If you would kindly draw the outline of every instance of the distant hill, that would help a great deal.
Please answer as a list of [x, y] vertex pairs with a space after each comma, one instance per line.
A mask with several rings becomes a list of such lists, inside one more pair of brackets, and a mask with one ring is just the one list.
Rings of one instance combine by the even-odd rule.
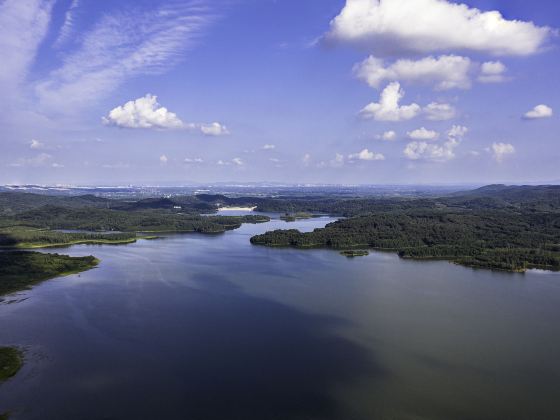
[[59, 196], [17, 192], [0, 192], [0, 214], [9, 215], [41, 207], [47, 205], [56, 205], [62, 207], [76, 208], [85, 207], [95, 207], [100, 208], [107, 207], [112, 200], [91, 195], [73, 196]]
[[560, 185], [539, 185], [535, 186], [525, 185], [518, 186], [514, 185], [493, 184], [470, 191], [452, 194], [451, 196], [459, 200], [486, 200], [487, 203], [493, 203], [500, 206], [527, 207], [540, 210], [548, 210], [560, 208]]

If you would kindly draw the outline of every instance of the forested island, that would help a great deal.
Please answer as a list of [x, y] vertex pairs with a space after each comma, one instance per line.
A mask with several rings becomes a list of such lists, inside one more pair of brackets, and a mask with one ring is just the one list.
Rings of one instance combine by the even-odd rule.
[[[367, 247], [380, 250], [396, 251], [402, 258], [431, 259], [446, 259], [467, 266], [512, 271], [523, 271], [529, 268], [560, 270], [560, 186], [525, 187], [488, 186], [474, 191], [443, 197], [415, 199], [349, 200], [332, 202], [332, 208], [354, 216], [328, 224], [325, 228], [305, 233], [294, 230], [276, 230], [250, 238], [253, 244], [269, 246], [286, 246], [300, 248], [323, 248], [346, 249]], [[304, 206], [308, 209], [319, 206], [325, 210], [330, 206], [326, 202], [314, 203], [306, 202]]]

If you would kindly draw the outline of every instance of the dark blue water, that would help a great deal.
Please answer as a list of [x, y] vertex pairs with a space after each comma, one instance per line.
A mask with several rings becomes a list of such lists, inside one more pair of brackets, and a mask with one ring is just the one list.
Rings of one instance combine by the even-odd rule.
[[290, 223], [274, 220], [267, 224], [249, 225], [222, 235], [185, 234], [123, 246], [75, 246], [60, 251], [72, 255], [96, 255], [102, 261], [98, 269], [49, 281], [0, 303], [0, 344], [18, 344], [26, 350], [26, 365], [16, 377], [0, 385], [0, 412], [11, 410], [13, 419], [217, 419], [223, 420], [310, 419], [560, 419], [560, 275], [552, 273], [511, 274], [469, 269], [444, 262], [403, 261], [393, 254], [377, 253], [350, 260], [333, 251], [276, 249], [251, 246], [249, 239], [253, 234], [276, 228], [294, 227], [309, 230], [323, 225], [331, 219], [312, 219]]

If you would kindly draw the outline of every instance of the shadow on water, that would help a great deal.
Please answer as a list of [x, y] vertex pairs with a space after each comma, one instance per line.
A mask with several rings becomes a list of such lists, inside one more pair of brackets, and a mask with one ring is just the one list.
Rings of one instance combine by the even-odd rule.
[[364, 377], [382, 379], [386, 374], [376, 363], [370, 351], [336, 334], [334, 330], [346, 324], [340, 319], [307, 314], [286, 305], [269, 300], [248, 296], [222, 276], [202, 275], [195, 278], [196, 288], [186, 288], [143, 302], [142, 312], [124, 315], [105, 312], [92, 322], [110, 340], [71, 338], [64, 344], [64, 366], [59, 370], [56, 365], [48, 367], [38, 382], [19, 391], [25, 394], [9, 400], [23, 408], [21, 418], [138, 419], [156, 418], [200, 420], [290, 420], [362, 419], [349, 413], [334, 396], [335, 388], [348, 387]]

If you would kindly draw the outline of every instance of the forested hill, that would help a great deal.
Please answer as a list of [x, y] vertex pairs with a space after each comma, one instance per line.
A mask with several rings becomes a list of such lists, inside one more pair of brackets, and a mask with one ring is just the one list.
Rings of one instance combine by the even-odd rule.
[[396, 251], [403, 257], [448, 259], [464, 265], [515, 271], [521, 271], [533, 267], [560, 270], [560, 186], [519, 187], [490, 186], [476, 190], [447, 197], [413, 200], [394, 200], [383, 203], [377, 202], [357, 216], [335, 222], [313, 232], [304, 233], [294, 230], [279, 230], [252, 237], [251, 243], [269, 246], [288, 246], [301, 248], [322, 247], [341, 249], [347, 248], [368, 247]]
[[552, 210], [560, 208], [560, 185], [522, 186], [508, 186], [499, 184], [497, 185], [490, 185], [470, 191], [453, 194], [450, 198], [451, 202], [455, 196], [459, 201], [469, 199], [473, 200], [480, 199], [492, 200], [498, 205], [522, 208], [527, 208], [545, 210]]

